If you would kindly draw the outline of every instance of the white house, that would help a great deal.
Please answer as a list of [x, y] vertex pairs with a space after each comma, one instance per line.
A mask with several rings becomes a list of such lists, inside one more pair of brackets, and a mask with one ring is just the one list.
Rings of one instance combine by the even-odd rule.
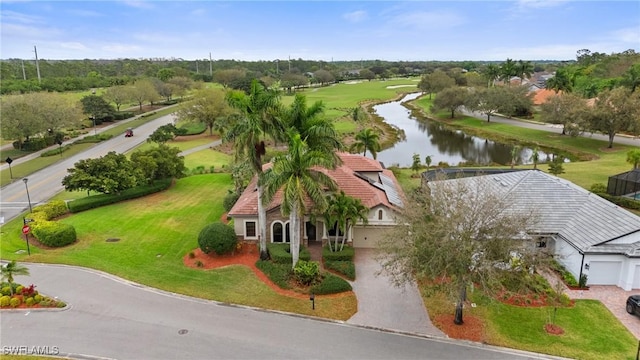
[[[367, 248], [376, 247], [377, 243], [384, 235], [386, 231], [396, 224], [395, 219], [397, 211], [403, 207], [404, 194], [393, 173], [389, 170], [384, 168], [379, 161], [356, 154], [338, 153], [343, 163], [334, 170], [324, 170], [337, 184], [339, 189], [349, 196], [360, 199], [363, 205], [369, 208], [368, 224], [358, 223], [348, 229], [347, 234], [347, 242], [356, 247]], [[258, 232], [257, 195], [256, 178], [254, 178], [227, 215], [233, 219], [236, 235], [242, 240], [257, 241]], [[289, 218], [281, 215], [280, 205], [282, 200], [281, 193], [277, 193], [271, 203], [265, 205], [267, 214], [267, 242], [290, 242]], [[304, 244], [308, 245], [314, 242], [325, 242], [337, 234], [333, 224], [326, 224], [322, 215], [313, 216], [305, 215], [302, 237]]]
[[480, 177], [490, 179], [491, 188], [498, 194], [508, 197], [515, 211], [534, 208], [541, 218], [533, 235], [537, 237], [540, 245], [548, 247], [551, 252], [558, 255], [558, 259], [578, 280], [583, 273], [588, 276], [587, 285], [616, 285], [626, 290], [640, 289], [640, 217], [570, 182], [537, 170], [525, 170], [447, 180], [443, 181], [477, 181]]

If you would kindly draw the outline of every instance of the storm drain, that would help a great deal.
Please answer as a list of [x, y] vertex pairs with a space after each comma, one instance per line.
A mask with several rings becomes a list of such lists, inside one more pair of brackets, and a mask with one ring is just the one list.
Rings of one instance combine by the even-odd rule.
[[188, 330], [186, 329], [180, 329], [178, 332], [179, 335], [183, 335], [188, 333]]
[[118, 238], [109, 238], [105, 240], [107, 241], [105, 242], [117, 242], [121, 240]]

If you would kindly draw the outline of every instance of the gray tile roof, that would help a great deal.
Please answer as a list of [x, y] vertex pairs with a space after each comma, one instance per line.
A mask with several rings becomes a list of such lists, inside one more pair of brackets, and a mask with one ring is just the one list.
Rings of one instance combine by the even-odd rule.
[[[640, 217], [570, 182], [538, 170], [521, 171], [489, 175], [481, 175], [482, 178], [490, 179], [491, 188], [498, 194], [508, 197], [514, 211], [529, 211], [533, 209], [539, 217], [539, 222], [536, 226], [538, 232], [558, 234], [584, 252], [622, 253], [631, 256], [640, 255], [640, 250], [636, 253], [635, 249], [640, 248], [640, 244], [609, 244], [605, 246], [606, 242], [634, 232], [640, 232]], [[476, 181], [477, 177], [456, 179], [455, 181]]]

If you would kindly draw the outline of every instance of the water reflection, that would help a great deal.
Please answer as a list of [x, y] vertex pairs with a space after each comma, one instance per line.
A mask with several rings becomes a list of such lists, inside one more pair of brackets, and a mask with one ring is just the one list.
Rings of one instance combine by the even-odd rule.
[[[398, 165], [404, 167], [411, 166], [413, 154], [418, 153], [423, 163], [426, 157], [430, 155], [432, 165], [444, 162], [454, 166], [462, 162], [486, 165], [493, 164], [510, 165], [513, 146], [499, 143], [475, 136], [468, 135], [461, 131], [448, 129], [441, 123], [426, 120], [420, 121], [413, 117], [408, 109], [401, 105], [401, 102], [416, 99], [420, 94], [415, 93], [406, 95], [402, 100], [374, 106], [374, 111], [388, 123], [399, 128], [404, 131], [405, 139], [396, 143], [393, 147], [380, 152], [377, 158], [387, 166]], [[516, 157], [516, 164], [533, 164], [532, 158], [533, 150], [529, 148], [520, 148]], [[540, 150], [539, 155], [539, 163], [546, 161], [549, 156]]]

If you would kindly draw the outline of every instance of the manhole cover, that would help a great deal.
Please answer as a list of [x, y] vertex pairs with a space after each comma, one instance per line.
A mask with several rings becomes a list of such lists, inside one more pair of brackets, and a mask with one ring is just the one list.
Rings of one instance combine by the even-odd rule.
[[107, 241], [105, 242], [117, 242], [121, 240], [118, 238], [109, 238], [105, 240]]
[[188, 333], [188, 330], [186, 329], [180, 329], [178, 332], [179, 335], [183, 335]]

